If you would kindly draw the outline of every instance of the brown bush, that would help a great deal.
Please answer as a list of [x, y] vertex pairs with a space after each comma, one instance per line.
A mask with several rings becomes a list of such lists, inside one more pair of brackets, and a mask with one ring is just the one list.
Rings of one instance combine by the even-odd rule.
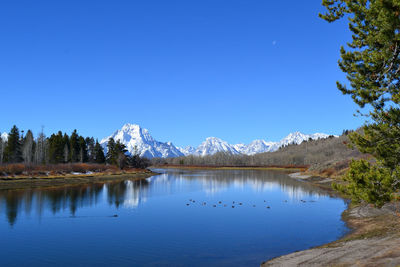
[[22, 174], [26, 169], [24, 164], [6, 164], [8, 165], [4, 165], [0, 166], [0, 173], [4, 173], [7, 175], [15, 174], [16, 175]]
[[329, 168], [324, 170], [320, 173], [325, 176], [330, 177], [337, 172], [332, 168]]
[[113, 173], [118, 171], [118, 168], [116, 166], [100, 164], [74, 163], [72, 164], [60, 164], [38, 165], [12, 164], [6, 164], [0, 165], [0, 176], [16, 175], [20, 175], [22, 174], [32, 176], [57, 175], [68, 174], [74, 172], [84, 173], [91, 172], [109, 172]]

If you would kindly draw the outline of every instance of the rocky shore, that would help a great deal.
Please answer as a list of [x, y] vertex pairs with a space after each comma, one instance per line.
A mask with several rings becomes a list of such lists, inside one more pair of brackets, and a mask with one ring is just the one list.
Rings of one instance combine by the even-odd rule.
[[[400, 266], [400, 203], [388, 203], [380, 209], [365, 204], [355, 206], [350, 204], [346, 211], [342, 214], [343, 219], [352, 231], [347, 235], [337, 241], [318, 247], [281, 256], [270, 260], [262, 264], [263, 267], [270, 266], [377, 266]], [[300, 173], [290, 174], [294, 179], [300, 179], [328, 189], [333, 179], [328, 178], [314, 177]]]

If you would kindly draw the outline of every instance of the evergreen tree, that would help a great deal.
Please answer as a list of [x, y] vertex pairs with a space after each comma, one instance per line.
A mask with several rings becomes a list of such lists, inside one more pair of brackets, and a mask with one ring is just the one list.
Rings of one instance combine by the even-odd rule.
[[79, 135], [77, 134], [77, 130], [74, 130], [70, 137], [70, 160], [72, 163], [80, 161], [79, 160], [80, 152], [79, 139]]
[[342, 71], [346, 73], [351, 86], [349, 87], [337, 81], [337, 87], [344, 94], [350, 95], [355, 103], [362, 109], [367, 105], [371, 107], [371, 113], [362, 115], [369, 116], [372, 122], [364, 126], [362, 133], [353, 132], [349, 136], [352, 142], [358, 147], [361, 152], [369, 153], [376, 157], [377, 161], [375, 165], [368, 164], [364, 161], [353, 162], [345, 179], [349, 185], [335, 187], [349, 194], [356, 200], [362, 200], [380, 206], [394, 197], [394, 193], [400, 189], [399, 165], [400, 161], [400, 54], [400, 0], [323, 0], [323, 4], [327, 9], [327, 13], [319, 15], [329, 23], [345, 17], [349, 19], [349, 28], [352, 34], [352, 42], [348, 43], [348, 48], [340, 47], [341, 59], [338, 64]]
[[6, 145], [4, 140], [1, 138], [1, 134], [0, 137], [0, 164], [2, 164], [3, 163], [4, 151]]
[[[131, 168], [135, 168], [144, 169], [150, 166], [150, 162], [147, 158], [143, 158], [141, 157], [137, 154], [133, 155], [134, 156], [129, 157], [129, 165]], [[183, 160], [181, 160], [182, 162], [182, 166], [183, 164]]]
[[108, 140], [107, 147], [106, 162], [109, 164], [113, 165], [117, 165], [117, 160], [116, 145], [115, 140], [112, 138], [111, 138]]
[[105, 157], [103, 149], [99, 143], [97, 139], [94, 148], [94, 162], [102, 164], [103, 163], [105, 163]]
[[106, 159], [107, 163], [110, 164], [115, 165], [122, 169], [128, 164], [128, 158], [126, 154], [127, 152], [126, 146], [119, 141], [115, 142], [114, 138], [110, 138], [107, 145], [107, 150], [108, 148]]
[[[148, 159], [140, 157], [139, 153], [138, 155], [138, 150], [136, 146], [135, 145], [133, 154], [130, 158], [129, 156], [129, 166], [132, 168], [137, 168], [144, 169], [150, 166], [150, 162]], [[183, 160], [182, 161], [183, 163]]]
[[5, 148], [4, 159], [5, 162], [12, 163], [17, 163], [22, 162], [22, 156], [21, 141], [20, 136], [19, 129], [14, 125], [10, 132], [8, 136], [7, 144]]
[[122, 169], [128, 165], [129, 161], [129, 159], [127, 155], [126, 156], [127, 151], [126, 146], [123, 144], [118, 140], [116, 144], [115, 145], [115, 149], [117, 162], [117, 166], [121, 169]]
[[79, 160], [81, 163], [89, 161], [88, 160], [88, 153], [85, 138], [81, 136], [80, 135], [78, 143], [79, 145]]
[[60, 131], [56, 134], [51, 135], [48, 141], [49, 147], [48, 149], [49, 153], [49, 162], [54, 164], [63, 163], [64, 161], [64, 149], [65, 145], [63, 135], [61, 131]]

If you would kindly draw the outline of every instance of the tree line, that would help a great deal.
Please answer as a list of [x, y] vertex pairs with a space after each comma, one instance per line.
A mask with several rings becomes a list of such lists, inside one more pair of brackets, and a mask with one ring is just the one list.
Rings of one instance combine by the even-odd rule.
[[108, 164], [115, 165], [122, 169], [127, 167], [134, 168], [144, 168], [148, 167], [148, 160], [142, 158], [138, 155], [129, 155], [125, 145], [110, 138], [107, 145], [107, 153], [105, 153], [103, 148], [98, 141], [91, 137], [85, 137], [78, 134], [76, 129], [69, 135], [60, 131], [47, 138], [42, 131], [35, 139], [31, 130], [28, 130], [24, 136], [24, 131], [20, 131], [14, 124], [5, 141], [0, 137], [0, 164], [23, 163], [29, 165], [42, 165], [55, 164], [78, 163], [85, 163]]

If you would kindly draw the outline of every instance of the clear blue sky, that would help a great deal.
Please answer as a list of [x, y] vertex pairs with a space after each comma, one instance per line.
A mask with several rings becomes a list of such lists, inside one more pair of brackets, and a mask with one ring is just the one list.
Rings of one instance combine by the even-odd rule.
[[0, 1], [0, 85], [1, 101], [0, 132], [8, 131], [14, 123], [21, 129], [32, 129], [36, 135], [44, 124], [47, 135], [58, 130], [69, 132], [76, 128], [83, 135], [101, 138], [110, 134], [127, 122], [139, 124], [148, 129], [155, 138], [161, 141], [170, 141], [178, 145], [197, 145], [208, 136], [217, 136], [231, 143], [248, 142], [254, 139], [279, 140], [290, 132], [299, 131], [306, 133], [320, 132], [339, 134], [345, 129], [351, 129], [362, 125], [364, 119], [352, 116], [357, 107], [348, 96], [343, 96], [336, 88], [335, 81], [346, 79], [337, 66], [340, 46], [350, 39], [346, 22], [329, 24], [317, 17], [322, 10], [321, 0], [294, 1], [236, 0], [213, 0], [73, 1], [32, 1]]

